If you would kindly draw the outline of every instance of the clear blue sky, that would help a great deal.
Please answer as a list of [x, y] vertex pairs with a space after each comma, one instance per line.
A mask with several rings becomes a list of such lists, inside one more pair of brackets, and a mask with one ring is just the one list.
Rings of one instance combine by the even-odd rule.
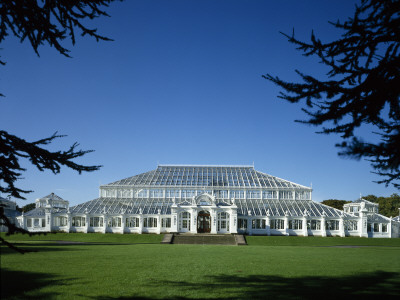
[[96, 151], [80, 159], [80, 163], [104, 165], [100, 171], [80, 175], [65, 168], [56, 176], [48, 172], [38, 172], [25, 161], [28, 170], [17, 184], [22, 188], [34, 190], [25, 202], [17, 201], [22, 205], [53, 192], [75, 205], [96, 198], [98, 194], [98, 186], [154, 169], [160, 164], [254, 164], [257, 170], [314, 188], [313, 199], [319, 201], [332, 198], [350, 200], [357, 199], [361, 193], [388, 196], [398, 190], [371, 182], [380, 178], [372, 173], [368, 162], [338, 158], [334, 144], [340, 140], [338, 136], [325, 136], [314, 134], [319, 129], [295, 123], [295, 119], [305, 118], [300, 105], [290, 104], [276, 98], [280, 89], [260, 76], [266, 73], [274, 74], [288, 80], [298, 80], [293, 70], [300, 69], [315, 75], [323, 75], [328, 71], [313, 58], [303, 57], [279, 32], [291, 33], [294, 27], [297, 37], [308, 40], [312, 30], [325, 41], [337, 38], [341, 32], [329, 25], [328, 21], [344, 20], [353, 13], [355, 1], [233, 1], [229, 0], [195, 1], [146, 1], [116, 2], [107, 10], [112, 18], [102, 18], [91, 23], [99, 32], [116, 40], [112, 42], [98, 42], [89, 38], [79, 38], [74, 48], [67, 40], [64, 45], [71, 50], [72, 59], [65, 58], [48, 46], [40, 47], [40, 58], [36, 56], [29, 44], [9, 37], [1, 46], [0, 55], [8, 64], [0, 69], [0, 91], [7, 96], [1, 99], [1, 128], [30, 141], [49, 136], [56, 131], [69, 136], [53, 143], [49, 149], [65, 149], [75, 141], [79, 142], [82, 148]]

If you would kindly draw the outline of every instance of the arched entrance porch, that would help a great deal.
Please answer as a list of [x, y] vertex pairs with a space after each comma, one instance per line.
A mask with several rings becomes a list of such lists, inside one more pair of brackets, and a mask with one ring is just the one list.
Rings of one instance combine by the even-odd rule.
[[200, 233], [210, 233], [211, 229], [211, 219], [210, 212], [206, 211], [201, 211], [198, 213], [197, 220], [197, 232]]

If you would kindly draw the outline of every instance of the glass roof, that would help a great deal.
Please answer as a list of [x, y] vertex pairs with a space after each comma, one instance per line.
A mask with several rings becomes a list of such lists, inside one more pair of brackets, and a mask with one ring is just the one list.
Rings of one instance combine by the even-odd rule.
[[310, 200], [288, 200], [266, 199], [254, 200], [236, 199], [235, 201], [238, 208], [237, 212], [239, 216], [246, 216], [250, 214], [253, 216], [286, 216], [284, 215], [293, 216], [301, 216], [305, 215], [313, 217], [320, 217], [323, 215], [330, 217], [351, 216], [342, 211]]
[[28, 217], [39, 216], [45, 216], [45, 209], [43, 208], [36, 208], [34, 209], [29, 211], [25, 213], [24, 212], [24, 216]]
[[57, 195], [53, 193], [52, 193], [48, 195], [39, 199], [40, 200], [45, 200], [47, 199], [52, 200], [63, 201], [67, 201], [63, 199]]
[[273, 176], [255, 170], [253, 166], [213, 166], [179, 165], [159, 165], [157, 169], [121, 180], [105, 185], [106, 187], [113, 186], [152, 186], [156, 187], [165, 186], [175, 186], [194, 187], [192, 186], [226, 187], [253, 188], [294, 188], [307, 189], [311, 190], [311, 188], [304, 186]]
[[162, 199], [134, 198], [136, 199], [128, 198], [98, 198], [70, 208], [70, 212], [75, 214], [79, 213], [84, 214], [86, 213], [91, 214], [105, 214], [103, 213], [112, 214], [157, 214], [159, 209], [161, 214], [171, 214], [171, 205], [173, 204], [172, 200]]
[[368, 222], [383, 223], [387, 222], [391, 219], [389, 218], [379, 214], [373, 213], [375, 214], [371, 214], [367, 215], [367, 218]]
[[[24, 214], [25, 217], [41, 217], [45, 216], [45, 209], [43, 208], [34, 208], [34, 209], [29, 211], [25, 213]], [[63, 208], [55, 208], [57, 209], [53, 209], [52, 213], [58, 213], [63, 214], [67, 213], [67, 209]]]
[[[340, 217], [341, 215], [350, 217], [352, 216], [337, 209], [309, 200], [273, 200], [269, 199], [257, 200], [241, 200], [237, 199], [235, 202], [238, 208], [237, 210], [238, 216], [246, 216], [250, 214], [253, 216], [284, 216], [303, 216], [305, 213], [307, 216], [318, 217], [322, 216], [323, 214], [327, 217]], [[129, 214], [157, 214], [160, 209], [160, 214], [171, 214], [171, 210], [172, 200], [161, 198], [157, 199], [141, 198], [134, 199], [130, 198], [99, 198], [70, 208], [70, 212], [74, 214]], [[184, 200], [176, 203], [180, 205], [192, 205]], [[227, 204], [222, 202], [220, 206], [224, 206]]]

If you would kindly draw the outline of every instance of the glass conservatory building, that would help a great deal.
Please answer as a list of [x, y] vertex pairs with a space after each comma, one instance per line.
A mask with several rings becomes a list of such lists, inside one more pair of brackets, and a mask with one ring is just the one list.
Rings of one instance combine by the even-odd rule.
[[[101, 186], [99, 198], [72, 207], [68, 207], [68, 202], [53, 194], [36, 200], [36, 208], [18, 218], [20, 226], [32, 231], [49, 231], [119, 233], [190, 233], [276, 235], [327, 236], [398, 237], [400, 222], [378, 215], [378, 211], [368, 211], [370, 204], [362, 200], [353, 204], [358, 207], [356, 213], [354, 208], [343, 211], [312, 201], [312, 189], [308, 187], [257, 171], [253, 166], [209, 166], [187, 165], [160, 165], [154, 170]], [[371, 235], [370, 228], [374, 228]]]

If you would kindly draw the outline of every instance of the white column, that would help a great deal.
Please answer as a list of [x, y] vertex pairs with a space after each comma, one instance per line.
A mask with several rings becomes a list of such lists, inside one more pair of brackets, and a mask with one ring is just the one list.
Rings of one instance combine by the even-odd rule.
[[308, 236], [307, 221], [307, 216], [304, 215], [302, 221], [303, 219], [303, 225], [302, 223], [303, 227], [303, 236]]
[[191, 211], [191, 225], [190, 232], [194, 234], [197, 233], [197, 210], [194, 206]]
[[[238, 222], [237, 215], [237, 207], [236, 202], [234, 198], [231, 198], [231, 208], [229, 212], [230, 216], [230, 233], [237, 233]], [[230, 192], [231, 191], [227, 192], [230, 193]]]
[[375, 226], [374, 227], [375, 223], [372, 223], [371, 226], [371, 233], [373, 238], [375, 234], [374, 228]]
[[284, 221], [285, 235], [288, 236], [289, 236], [289, 219], [288, 214], [285, 214]]
[[157, 228], [156, 233], [159, 234], [161, 233], [161, 211], [162, 210], [158, 209], [157, 220]]
[[326, 237], [327, 236], [326, 229], [326, 219], [325, 215], [322, 215], [321, 220], [321, 235], [322, 237]]
[[72, 221], [72, 217], [70, 213], [71, 212], [67, 212], [67, 228], [68, 226], [67, 231], [68, 233], [71, 232]]
[[252, 235], [252, 217], [250, 209], [248, 212], [248, 220], [247, 225], [248, 235]]
[[142, 234], [143, 232], [143, 218], [144, 218], [141, 212], [140, 213], [138, 217], [139, 219], [139, 232], [137, 233]]
[[171, 232], [178, 232], [178, 210], [176, 206], [172, 205], [171, 210]]
[[266, 232], [267, 236], [270, 236], [271, 235], [270, 228], [270, 218], [269, 214], [267, 214], [266, 221]]
[[[45, 209], [45, 217], [46, 231], [50, 232], [52, 228], [52, 223], [53, 223], [51, 211], [50, 209]], [[33, 223], [33, 220], [32, 221]]]
[[27, 230], [26, 217], [24, 216], [24, 212], [22, 212], [21, 219], [22, 219], [22, 223], [21, 227], [26, 230]]
[[105, 233], [106, 233], [107, 223], [108, 219], [107, 221], [107, 217], [104, 213], [104, 215], [102, 215], [103, 219], [103, 228], [102, 232]]
[[83, 232], [88, 233], [89, 221], [90, 223], [90, 218], [88, 214], [85, 214], [85, 231]]
[[212, 207], [211, 210], [210, 214], [211, 216], [211, 232], [209, 233], [213, 234], [217, 234], [217, 216], [216, 207]]
[[341, 216], [339, 222], [339, 231], [340, 237], [345, 237], [344, 224], [343, 216]]
[[121, 217], [121, 233], [123, 234], [125, 233], [126, 221], [126, 215], [122, 214]]
[[237, 233], [237, 211], [236, 209], [232, 209], [229, 213], [230, 213], [230, 233]]
[[367, 211], [365, 208], [361, 210], [359, 216], [360, 216], [358, 222], [357, 227], [359, 234], [360, 237], [368, 237], [367, 226]]

